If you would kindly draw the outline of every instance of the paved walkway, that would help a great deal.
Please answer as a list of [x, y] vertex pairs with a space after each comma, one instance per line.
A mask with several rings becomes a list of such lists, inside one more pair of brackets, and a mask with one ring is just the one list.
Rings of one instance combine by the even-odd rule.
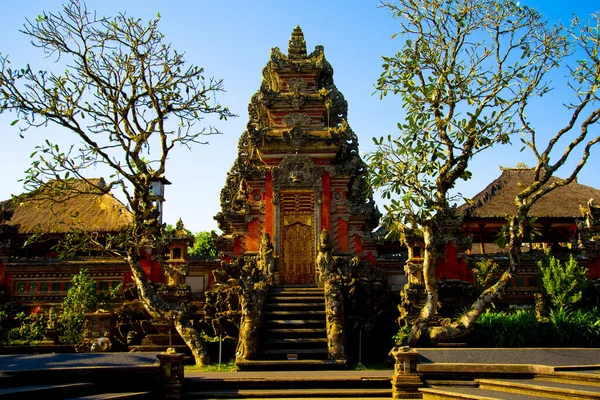
[[[499, 364], [532, 364], [554, 366], [567, 366], [590, 365], [600, 366], [600, 348], [565, 348], [557, 349], [527, 348], [505, 349], [481, 349], [459, 348], [446, 349], [434, 348], [422, 348], [417, 350], [420, 354], [420, 361], [424, 363], [476, 363]], [[0, 355], [0, 371], [36, 370], [43, 369], [85, 367], [101, 367], [108, 366], [117, 367], [159, 364], [155, 352], [135, 352], [133, 353], [74, 353], [23, 355]], [[211, 372], [187, 372], [186, 377], [203, 377], [210, 379], [232, 378], [241, 379], [254, 379], [268, 376], [289, 379], [307, 380], [312, 377], [337, 379], [341, 377], [360, 377], [364, 379], [387, 377], [392, 377], [393, 369], [387, 370], [373, 370], [357, 371], [351, 370], [329, 371], [287, 371]]]
[[600, 366], [600, 348], [514, 348], [510, 349], [500, 348], [421, 348], [416, 350], [420, 353], [420, 362], [425, 363], [471, 363], [494, 364], [531, 364], [553, 366], [569, 366], [592, 365]]
[[158, 364], [157, 352], [137, 352], [133, 353], [66, 353], [44, 354], [36, 354], [0, 355], [0, 371], [9, 371], [32, 370], [63, 368], [92, 367], [117, 367], [147, 365]]

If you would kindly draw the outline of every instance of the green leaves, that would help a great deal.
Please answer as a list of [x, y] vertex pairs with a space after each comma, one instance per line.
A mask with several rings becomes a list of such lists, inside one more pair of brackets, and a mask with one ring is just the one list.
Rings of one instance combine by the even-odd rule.
[[73, 276], [69, 290], [65, 299], [62, 304], [63, 313], [59, 316], [59, 323], [63, 331], [62, 340], [67, 343], [79, 343], [83, 336], [84, 316], [86, 312], [93, 311], [98, 303], [98, 296], [96, 292], [97, 284], [88, 273], [87, 269], [84, 268], [77, 274]]
[[567, 308], [581, 300], [584, 289], [588, 283], [588, 274], [587, 267], [580, 265], [571, 254], [568, 262], [562, 262], [551, 255], [538, 262], [538, 267], [540, 271], [543, 292], [550, 301], [555, 309]]
[[217, 257], [217, 249], [212, 236], [217, 235], [213, 232], [203, 231], [205, 232], [199, 232], [194, 235], [194, 243], [192, 247], [188, 248], [188, 255], [192, 257], [214, 258]]
[[384, 198], [400, 198], [409, 215], [432, 216], [432, 210], [416, 210], [421, 207], [445, 208], [449, 201], [448, 190], [453, 187], [458, 179], [469, 180], [472, 175], [468, 168], [469, 160], [475, 155], [499, 143], [508, 143], [511, 135], [520, 130], [514, 119], [518, 106], [529, 97], [543, 93], [546, 87], [542, 79], [549, 66], [549, 55], [561, 55], [555, 49], [562, 39], [554, 34], [537, 12], [500, 0], [477, 0], [466, 3], [454, 0], [417, 3], [412, 0], [399, 0], [393, 3], [383, 3], [400, 22], [399, 35], [405, 39], [396, 55], [383, 57], [382, 72], [376, 85], [381, 97], [393, 92], [401, 97], [406, 119], [397, 124], [399, 133], [394, 137], [372, 139], [378, 149], [370, 158], [373, 187], [382, 191]]

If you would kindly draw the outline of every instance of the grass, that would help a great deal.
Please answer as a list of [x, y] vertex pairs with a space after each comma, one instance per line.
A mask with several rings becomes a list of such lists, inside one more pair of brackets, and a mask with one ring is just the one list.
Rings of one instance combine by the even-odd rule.
[[226, 363], [216, 364], [212, 364], [204, 366], [188, 365], [184, 366], [184, 372], [234, 372], [239, 371], [235, 363], [235, 360], [231, 360]]
[[[234, 372], [239, 371], [235, 363], [235, 360], [231, 360], [226, 363], [222, 363], [219, 368], [219, 364], [212, 364], [204, 366], [188, 365], [184, 366], [184, 372]], [[393, 369], [393, 366], [388, 365], [380, 363], [373, 363], [363, 364], [360, 363], [352, 365], [351, 369], [359, 371], [378, 370], [388, 370]]]
[[376, 370], [389, 370], [394, 368], [393, 365], [388, 365], [381, 363], [370, 363], [366, 364], [358, 363], [353, 365], [352, 365], [350, 369], [353, 370], [359, 371]]

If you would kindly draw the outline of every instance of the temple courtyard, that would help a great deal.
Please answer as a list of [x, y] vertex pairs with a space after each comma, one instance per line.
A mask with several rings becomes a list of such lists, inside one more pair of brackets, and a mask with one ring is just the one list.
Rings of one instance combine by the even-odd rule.
[[156, 353], [114, 353], [7, 355], [0, 356], [0, 398], [89, 399], [157, 399], [168, 398], [197, 399], [336, 398], [341, 399], [360, 398], [487, 399], [600, 398], [600, 349], [491, 349], [424, 348], [411, 350], [411, 354], [418, 353], [418, 359], [395, 365], [396, 369], [366, 370], [347, 370], [212, 372], [180, 372], [163, 359], [159, 362]]

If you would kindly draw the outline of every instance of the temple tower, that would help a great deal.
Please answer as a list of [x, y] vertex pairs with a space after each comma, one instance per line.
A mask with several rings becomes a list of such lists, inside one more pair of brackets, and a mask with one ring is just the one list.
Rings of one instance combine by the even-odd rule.
[[221, 193], [221, 211], [215, 217], [223, 233], [219, 247], [228, 259], [258, 252], [261, 235], [267, 233], [271, 237], [280, 260], [278, 273], [279, 281], [284, 284], [315, 284], [315, 258], [319, 234], [324, 228], [331, 233], [335, 252], [355, 255], [372, 260], [376, 257], [371, 231], [377, 224], [380, 215], [374, 204], [367, 182], [366, 167], [359, 155], [357, 137], [347, 123], [347, 103], [334, 84], [332, 67], [325, 58], [323, 46], [318, 46], [308, 55], [302, 30], [297, 26], [292, 32], [287, 56], [277, 48], [272, 48], [270, 58], [262, 73], [263, 77], [260, 89], [252, 96], [249, 106], [249, 122], [239, 141], [237, 158], [227, 177], [225, 186]]

